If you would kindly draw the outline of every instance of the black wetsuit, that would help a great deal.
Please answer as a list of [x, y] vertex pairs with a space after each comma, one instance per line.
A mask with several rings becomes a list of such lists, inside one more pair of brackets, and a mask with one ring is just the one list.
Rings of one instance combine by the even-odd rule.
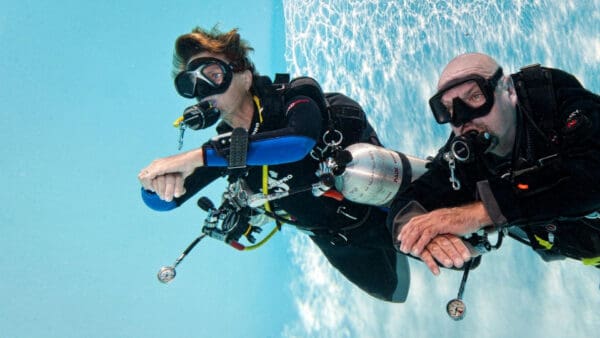
[[[385, 225], [387, 211], [380, 208], [359, 204], [346, 200], [339, 201], [325, 196], [315, 197], [310, 190], [270, 202], [273, 211], [285, 211], [299, 227], [315, 233], [311, 238], [335, 267], [350, 280], [368, 293], [381, 299], [399, 302], [404, 301], [408, 290], [409, 274], [406, 258], [393, 250], [391, 237]], [[319, 162], [310, 156], [311, 149], [319, 143], [326, 124], [318, 107], [314, 100], [305, 96], [297, 96], [286, 100], [282, 112], [272, 112], [266, 105], [260, 114], [257, 106], [249, 132], [250, 136], [248, 159], [248, 171], [244, 179], [253, 192], [262, 192], [263, 176], [262, 164], [268, 165], [268, 193], [309, 187], [318, 181], [316, 174]], [[179, 206], [217, 178], [226, 174], [218, 155], [228, 152], [227, 148], [215, 150], [215, 141], [203, 145], [207, 166], [199, 168], [185, 180], [186, 194], [168, 205], [147, 191], [143, 192], [144, 199], [149, 206], [157, 210], [167, 210]], [[378, 143], [375, 133], [365, 120], [362, 142]], [[285, 149], [300, 153], [291, 157]], [[290, 159], [296, 155], [299, 159]]]
[[[458, 191], [453, 189], [450, 183], [450, 168], [443, 155], [448, 152], [453, 135], [431, 163], [428, 171], [406, 190], [398, 194], [393, 201], [388, 220], [389, 228], [396, 228], [409, 220], [408, 213], [419, 209], [434, 210], [439, 208], [456, 206], [475, 201], [482, 201], [494, 224], [499, 227], [518, 226], [527, 233], [532, 246], [537, 250], [542, 242], [544, 251], [550, 251], [565, 256], [579, 259], [600, 256], [600, 223], [596, 220], [582, 217], [600, 209], [600, 102], [597, 96], [583, 88], [579, 82], [571, 75], [557, 69], [548, 69], [552, 74], [557, 113], [549, 118], [549, 127], [544, 129], [534, 116], [544, 116], [541, 112], [524, 113], [523, 98], [519, 95], [519, 103], [517, 111], [517, 133], [515, 147], [510, 158], [499, 158], [495, 156], [478, 154], [476, 160], [468, 164], [457, 162], [455, 174], [462, 187]], [[523, 175], [516, 175], [522, 169]], [[518, 78], [513, 75], [516, 84]], [[545, 165], [539, 165], [540, 159]]]

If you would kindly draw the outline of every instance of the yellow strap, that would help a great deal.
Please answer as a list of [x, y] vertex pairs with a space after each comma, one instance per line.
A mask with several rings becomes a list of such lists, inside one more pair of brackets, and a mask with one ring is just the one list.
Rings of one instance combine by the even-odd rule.
[[[268, 166], [263, 164], [262, 169], [262, 190], [264, 196], [268, 195]], [[266, 200], [264, 206], [266, 211], [271, 212], [270, 204], [268, 200]]]
[[[268, 193], [268, 166], [263, 164], [262, 169], [262, 189], [263, 195], [267, 195]], [[262, 113], [263, 109], [259, 98], [255, 95], [254, 94], [253, 99], [253, 100], [257, 108], [259, 115], [259, 123], [263, 124], [263, 118]], [[266, 201], [264, 206], [267, 211], [271, 212], [271, 210], [270, 205], [268, 201]]]
[[245, 247], [244, 250], [244, 251], [248, 251], [253, 250], [258, 248], [264, 244], [279, 230], [277, 226], [275, 226], [268, 235], [255, 245]]
[[544, 240], [536, 235], [534, 235], [536, 240], [537, 240], [540, 245], [546, 249], [549, 250], [553, 247], [553, 243], [547, 242], [549, 241]]
[[[255, 245], [245, 247], [243, 251], [248, 251], [253, 250], [258, 248], [264, 244], [273, 237], [272, 236], [280, 229], [279, 223], [271, 230], [271, 231], [268, 235]], [[262, 169], [263, 173], [262, 178], [262, 190], [264, 195], [268, 195], [268, 166], [263, 164]], [[266, 211], [271, 212], [271, 208], [269, 203], [267, 200], [264, 205]]]
[[[580, 259], [582, 260], [581, 261], [584, 265], [589, 266], [593, 266], [600, 265], [600, 256], [597, 257], [585, 258]], [[553, 244], [545, 240], [544, 240], [536, 235], [534, 235], [535, 238], [541, 246], [548, 250], [550, 250], [553, 246]]]
[[584, 258], [581, 260], [584, 265], [594, 266], [596, 265], [600, 265], [600, 256], [596, 257], [588, 258]]
[[253, 97], [253, 100], [257, 108], [259, 115], [259, 123], [263, 123], [263, 115], [262, 117], [263, 108], [260, 102], [260, 100], [255, 94]]
[[248, 224], [248, 226], [244, 234], [242, 235], [245, 236], [249, 235], [252, 231], [252, 225], [250, 224]]
[[[272, 237], [280, 228], [279, 224], [276, 225], [271, 231], [268, 235], [255, 245], [245, 247], [244, 251], [247, 251], [257, 249], [271, 239]], [[262, 169], [262, 189], [263, 195], [268, 195], [268, 166], [263, 164]], [[259, 123], [263, 123], [263, 118], [262, 113], [263, 109], [257, 96], [252, 96], [258, 110], [259, 114]], [[269, 201], [266, 201], [264, 205], [265, 211], [272, 212]]]

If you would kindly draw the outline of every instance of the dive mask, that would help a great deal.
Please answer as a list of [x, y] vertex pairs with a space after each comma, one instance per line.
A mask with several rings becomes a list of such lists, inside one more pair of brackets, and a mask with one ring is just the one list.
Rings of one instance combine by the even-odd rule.
[[212, 95], [224, 93], [229, 87], [231, 83], [234, 69], [232, 64], [228, 64], [219, 59], [210, 57], [200, 57], [189, 60], [185, 70], [178, 74], [175, 79], [175, 86], [178, 93], [182, 96], [188, 98], [195, 98], [201, 99]]
[[[486, 79], [478, 75], [472, 75], [451, 81], [440, 89], [429, 101], [430, 107], [436, 120], [440, 124], [451, 122], [454, 126], [458, 127], [469, 121], [486, 115], [490, 112], [494, 102], [494, 92], [498, 82], [503, 74], [502, 69], [500, 66], [497, 71], [493, 74], [491, 78]], [[448, 99], [443, 96], [451, 89], [456, 89], [460, 94], [452, 99], [451, 104]]]

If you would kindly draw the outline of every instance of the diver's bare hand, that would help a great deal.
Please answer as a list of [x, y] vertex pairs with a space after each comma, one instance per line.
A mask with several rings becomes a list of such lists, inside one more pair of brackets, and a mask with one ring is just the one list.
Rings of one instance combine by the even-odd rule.
[[401, 242], [400, 250], [405, 253], [409, 253], [414, 256], [420, 257], [422, 252], [434, 237], [441, 234], [452, 234], [460, 236], [475, 232], [483, 226], [491, 224], [491, 220], [484, 207], [481, 202], [476, 202], [471, 204], [459, 207], [437, 209], [431, 212], [411, 218], [402, 228], [396, 240]]
[[191, 174], [196, 168], [203, 165], [202, 154], [201, 148], [171, 156], [155, 160], [149, 165], [140, 171], [138, 178], [144, 189], [155, 192], [159, 195], [160, 198], [166, 201], [171, 201], [173, 197], [179, 197], [185, 193], [184, 184], [185, 178]]
[[174, 198], [182, 196], [186, 191], [184, 187], [184, 180], [180, 173], [171, 174], [167, 174], [156, 176], [151, 182], [152, 189], [146, 189], [153, 191], [163, 200], [169, 202]]
[[457, 236], [448, 234], [438, 235], [430, 241], [422, 252], [420, 257], [434, 275], [439, 275], [440, 271], [437, 261], [438, 262], [447, 268], [453, 267], [461, 268], [465, 262], [471, 259], [472, 254], [468, 246]]

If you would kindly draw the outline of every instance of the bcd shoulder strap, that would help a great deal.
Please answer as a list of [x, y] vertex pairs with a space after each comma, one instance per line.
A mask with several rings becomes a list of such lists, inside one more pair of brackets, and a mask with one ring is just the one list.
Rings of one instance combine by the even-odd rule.
[[[275, 74], [274, 83], [268, 82], [268, 89], [263, 89], [262, 93], [271, 98], [265, 101], [272, 106], [270, 110], [277, 111], [283, 118], [285, 103], [296, 96], [308, 96], [318, 105], [324, 124], [323, 132], [330, 131], [339, 131], [343, 136], [342, 146], [346, 146], [350, 144], [362, 141], [364, 132], [368, 124], [365, 113], [362, 108], [357, 102], [342, 94], [338, 93], [325, 93], [317, 81], [311, 77], [303, 76], [295, 78], [290, 80], [289, 74]], [[368, 136], [375, 135], [375, 139], [377, 139], [376, 135], [373, 130]], [[369, 137], [367, 141], [372, 142]]]
[[[352, 124], [355, 129], [363, 129], [366, 122], [366, 117], [360, 104], [343, 94], [330, 92], [324, 92], [318, 82], [312, 78], [308, 77], [299, 77], [291, 80], [285, 97], [290, 98], [297, 95], [302, 95], [310, 97], [315, 101], [322, 113], [322, 118], [326, 121], [328, 129], [336, 129], [342, 132], [346, 131], [348, 123]], [[360, 130], [355, 131], [360, 132]]]
[[315, 79], [305, 76], [295, 78], [289, 82], [288, 87], [285, 93], [287, 100], [294, 96], [303, 95], [312, 98], [318, 106], [321, 112], [326, 114], [327, 121], [331, 119], [330, 112], [329, 110], [330, 106], [321, 87]]
[[550, 70], [540, 66], [540, 63], [522, 67], [519, 73], [513, 75], [516, 91], [519, 99], [526, 113], [538, 123], [542, 131], [546, 134], [554, 128], [554, 119], [558, 114], [558, 107]]
[[311, 77], [303, 76], [290, 80], [290, 75], [286, 73], [277, 73], [272, 84], [270, 89], [267, 89], [265, 93], [268, 96], [276, 96], [278, 99], [270, 99], [270, 101], [278, 100], [281, 105], [277, 107], [273, 106], [272, 109], [278, 111], [282, 114], [286, 102], [295, 96], [303, 95], [311, 98], [318, 106], [324, 120], [330, 127], [333, 119], [331, 113], [330, 105], [326, 97], [326, 95], [317, 81]]

